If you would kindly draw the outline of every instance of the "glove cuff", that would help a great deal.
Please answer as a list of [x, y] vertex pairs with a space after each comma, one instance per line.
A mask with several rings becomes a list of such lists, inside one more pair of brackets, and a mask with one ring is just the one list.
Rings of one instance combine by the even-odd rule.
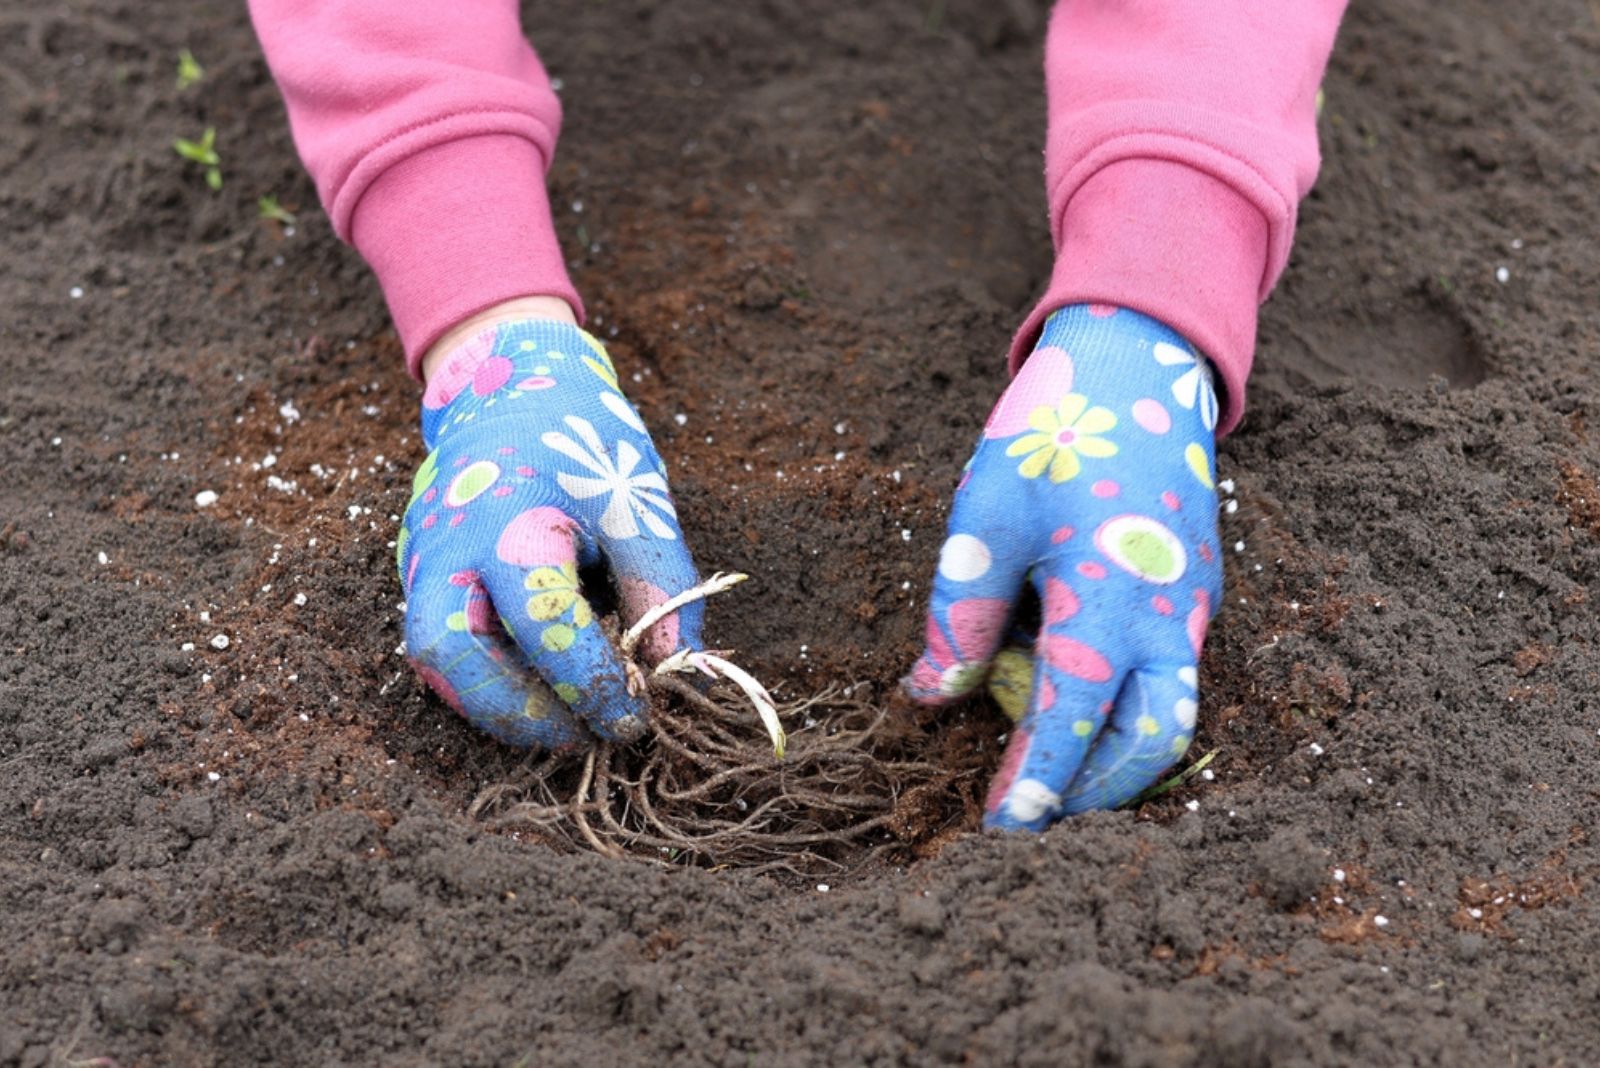
[[591, 371], [615, 390], [618, 386], [615, 370], [602, 344], [587, 332], [571, 324], [551, 319], [522, 319], [498, 323], [473, 334], [444, 356], [430, 377], [422, 400], [421, 423], [424, 443], [431, 451], [453, 427], [466, 423], [480, 424], [494, 419], [496, 406], [511, 416], [517, 406], [502, 403], [556, 387], [561, 375]]
[[1139, 311], [1177, 330], [1214, 363], [1223, 387], [1218, 437], [1232, 430], [1242, 415], [1246, 382], [1253, 357], [1258, 305], [1264, 294], [1269, 237], [1266, 219], [1255, 205], [1223, 181], [1181, 163], [1157, 159], [1129, 159], [1109, 165], [1082, 184], [1062, 211], [1057, 231], [1057, 259], [1048, 291], [1017, 332], [1010, 354], [1010, 368], [1015, 374], [1034, 347], [1046, 317], [1070, 304], [1097, 302]]

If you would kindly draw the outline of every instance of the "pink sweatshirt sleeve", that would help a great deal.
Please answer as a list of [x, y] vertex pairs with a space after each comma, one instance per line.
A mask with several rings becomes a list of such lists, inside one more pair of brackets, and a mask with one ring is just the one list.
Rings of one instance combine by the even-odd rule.
[[1221, 435], [1239, 422], [1255, 339], [1257, 309], [1275, 283], [1289, 256], [1298, 201], [1310, 189], [1319, 164], [1314, 101], [1346, 0], [1060, 0], [1053, 12], [1046, 48], [1048, 111], [1046, 179], [1056, 263], [1047, 292], [1014, 339], [1010, 360], [1013, 371], [1027, 358], [1049, 313], [1065, 305], [1086, 302], [1117, 303], [1161, 320], [1189, 338], [1215, 364], [1223, 385]]
[[545, 173], [557, 140], [562, 109], [543, 69], [521, 30], [516, 0], [250, 0], [252, 19], [287, 106], [293, 137], [338, 235], [356, 247], [378, 275], [414, 375], [426, 348], [455, 323], [487, 307], [518, 296], [551, 295], [566, 298], [582, 321], [582, 305], [565, 271], [545, 192]]

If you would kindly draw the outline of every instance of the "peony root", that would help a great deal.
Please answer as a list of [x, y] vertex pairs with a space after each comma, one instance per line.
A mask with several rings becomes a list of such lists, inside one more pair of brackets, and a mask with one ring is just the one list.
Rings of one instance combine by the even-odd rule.
[[[775, 758], [782, 759], [786, 751], [787, 737], [779, 719], [774, 701], [764, 686], [747, 672], [724, 657], [728, 651], [695, 651], [685, 649], [673, 654], [656, 666], [653, 674], [691, 673], [697, 670], [713, 679], [726, 678], [741, 690], [756, 710], [772, 741]], [[633, 663], [634, 652], [644, 633], [657, 622], [684, 605], [729, 589], [747, 579], [746, 574], [718, 572], [705, 581], [680, 593], [643, 614], [621, 637], [619, 645], [630, 666], [630, 689], [636, 689], [643, 680], [643, 674]]]
[[[627, 856], [659, 863], [836, 876], [936, 837], [953, 821], [971, 816], [992, 762], [978, 752], [968, 766], [947, 767], [926, 753], [927, 737], [913, 717], [892, 710], [893, 702], [872, 699], [872, 686], [830, 687], [812, 698], [779, 704], [759, 682], [729, 660], [727, 651], [680, 651], [646, 672], [633, 658], [644, 633], [673, 610], [744, 581], [745, 575], [717, 575], [644, 614], [619, 640], [634, 692], [652, 694], [651, 736], [644, 745], [617, 746], [603, 741], [578, 761], [557, 753], [520, 770], [513, 781], [486, 787], [469, 808], [474, 817], [535, 830], [542, 839], [610, 857]], [[733, 684], [741, 693], [704, 691], [682, 677], [695, 672]], [[792, 739], [782, 723], [794, 725]]]

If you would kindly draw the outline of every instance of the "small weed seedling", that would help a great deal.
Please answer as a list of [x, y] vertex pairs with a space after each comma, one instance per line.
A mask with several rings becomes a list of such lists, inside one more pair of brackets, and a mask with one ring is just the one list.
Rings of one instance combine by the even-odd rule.
[[188, 49], [182, 49], [178, 55], [176, 85], [179, 91], [185, 90], [197, 83], [203, 78], [205, 73], [203, 68]]
[[204, 173], [206, 185], [215, 192], [222, 188], [222, 175], [220, 169], [220, 159], [215, 147], [216, 132], [214, 128], [208, 127], [198, 142], [180, 138], [174, 140], [173, 147], [179, 156], [205, 168]]
[[296, 215], [281, 206], [275, 195], [269, 194], [258, 198], [257, 204], [259, 218], [277, 222], [285, 226], [295, 225]]
[[1199, 760], [1161, 782], [1151, 787], [1126, 804], [1123, 808], [1136, 808], [1148, 801], [1155, 799], [1182, 785], [1201, 772], [1211, 763], [1220, 750], [1214, 749], [1204, 755]]

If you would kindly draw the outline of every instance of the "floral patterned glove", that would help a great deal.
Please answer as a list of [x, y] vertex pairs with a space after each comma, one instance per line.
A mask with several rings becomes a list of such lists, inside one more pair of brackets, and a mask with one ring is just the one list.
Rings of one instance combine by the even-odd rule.
[[1028, 671], [1018, 680], [1013, 659], [1009, 688], [1020, 719], [990, 793], [986, 826], [1038, 830], [1067, 813], [1118, 806], [1141, 793], [1188, 748], [1197, 718], [1197, 659], [1210, 616], [1220, 600], [1221, 576], [1213, 469], [1217, 410], [1209, 366], [1181, 336], [1159, 322], [1127, 309], [1077, 304], [1051, 315], [1036, 348], [999, 401], [957, 490], [930, 603], [925, 650], [905, 683], [912, 696], [928, 704], [952, 701], [982, 683], [1026, 580], [1038, 591], [1043, 616]]
[[[429, 382], [423, 399], [422, 436], [430, 452], [417, 474], [397, 545], [397, 560], [407, 599], [405, 634], [410, 660], [422, 678], [473, 724], [513, 746], [560, 748], [587, 744], [593, 732], [608, 739], [633, 740], [644, 732], [646, 706], [641, 689], [599, 625], [580, 585], [578, 568], [604, 563], [614, 578], [626, 623], [698, 581], [668, 491], [664, 467], [638, 413], [621, 394], [611, 361], [599, 341], [574, 326], [550, 320], [523, 320], [488, 328], [448, 354]], [[653, 625], [640, 647], [652, 662], [685, 647], [699, 648], [702, 606], [696, 601]]]

